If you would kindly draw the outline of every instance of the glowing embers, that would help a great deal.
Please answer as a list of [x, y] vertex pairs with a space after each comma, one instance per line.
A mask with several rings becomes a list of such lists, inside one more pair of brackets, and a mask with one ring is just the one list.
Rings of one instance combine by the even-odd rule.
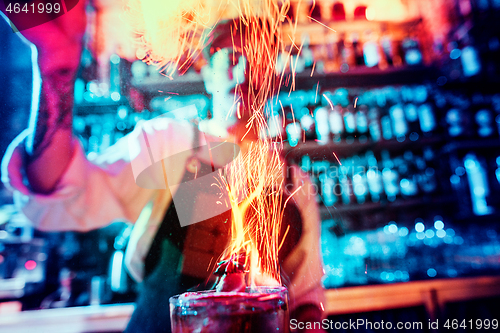
[[[285, 18], [285, 14], [289, 7], [289, 0], [280, 1], [274, 0], [172, 0], [165, 1], [161, 0], [127, 0], [125, 19], [136, 36], [135, 40], [138, 48], [137, 57], [148, 63], [157, 65], [162, 73], [170, 77], [177, 71], [184, 73], [196, 59], [208, 42], [207, 38], [211, 31], [220, 20], [238, 18], [245, 18], [245, 26], [257, 18], [271, 18], [272, 25], [280, 24]], [[261, 53], [259, 57], [262, 61], [266, 54]], [[270, 27], [272, 31], [278, 31], [274, 27]], [[260, 44], [264, 44], [260, 38]]]
[[[231, 264], [226, 267], [233, 267], [235, 262], [244, 267], [243, 271], [248, 274], [245, 280], [247, 285], [252, 286], [258, 285], [275, 286], [280, 284], [278, 261], [278, 253], [280, 245], [279, 235], [283, 216], [282, 189], [282, 171], [283, 165], [277, 152], [271, 148], [272, 144], [269, 140], [260, 140], [250, 143], [230, 166], [227, 172], [229, 177], [220, 177], [228, 193], [232, 212], [231, 237], [229, 245], [223, 256]], [[228, 287], [221, 286], [219, 290], [228, 290]]]
[[[282, 201], [282, 173], [283, 165], [279, 157], [278, 145], [269, 139], [266, 117], [267, 107], [280, 86], [276, 68], [278, 54], [285, 53], [281, 36], [281, 27], [289, 7], [289, 0], [177, 0], [171, 1], [149, 0], [128, 0], [128, 18], [135, 30], [140, 49], [138, 56], [146, 62], [156, 64], [165, 75], [171, 75], [176, 71], [184, 72], [201, 51], [227, 49], [234, 55], [228, 59], [240, 59], [239, 53], [246, 61], [242, 77], [238, 77], [234, 91], [234, 104], [217, 111], [228, 114], [220, 119], [226, 119], [235, 112], [238, 119], [231, 134], [236, 143], [241, 143], [242, 153], [226, 169], [226, 175], [220, 174], [221, 189], [227, 192], [232, 213], [231, 236], [228, 248], [221, 259], [232, 260], [240, 255], [244, 257], [245, 284], [250, 286], [259, 285], [276, 286], [280, 284], [278, 263], [279, 239], [284, 205]], [[241, 289], [241, 278], [236, 278], [236, 288]], [[229, 18], [234, 20], [220, 22]], [[228, 121], [228, 126], [234, 125]]]

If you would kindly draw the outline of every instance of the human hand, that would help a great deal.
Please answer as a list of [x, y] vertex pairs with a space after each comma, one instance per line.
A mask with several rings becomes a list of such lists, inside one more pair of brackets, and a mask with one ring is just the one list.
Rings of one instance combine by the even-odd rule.
[[[31, 119], [37, 119], [29, 122], [29, 135], [25, 141], [25, 166], [26, 176], [32, 191], [38, 193], [52, 193], [72, 159], [74, 152], [72, 130], [73, 95], [74, 79], [79, 66], [82, 47], [82, 41], [86, 26], [85, 4], [87, 0], [79, 0], [68, 12], [53, 19], [54, 15], [44, 11], [35, 13], [46, 18], [41, 17], [40, 22], [46, 22], [30, 28], [21, 29], [30, 25], [29, 19], [35, 16], [11, 15], [13, 27], [18, 27], [23, 32], [17, 33], [34, 49], [33, 44], [38, 52], [36, 60], [40, 73], [41, 79], [40, 90], [36, 89], [36, 82], [34, 82]], [[69, 4], [70, 0], [64, 0], [64, 4]], [[77, 0], [71, 0], [72, 6]]]

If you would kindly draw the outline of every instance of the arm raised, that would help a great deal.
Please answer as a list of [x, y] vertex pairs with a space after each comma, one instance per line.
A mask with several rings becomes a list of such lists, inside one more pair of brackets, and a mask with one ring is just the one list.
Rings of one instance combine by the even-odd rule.
[[[85, 5], [85, 0], [80, 0], [78, 4], [67, 13], [53, 20], [35, 27], [22, 31], [21, 36], [31, 46], [33, 67], [33, 87], [32, 102], [28, 137], [25, 143], [24, 165], [28, 181], [32, 190], [39, 193], [50, 193], [54, 189], [70, 162], [73, 155], [72, 120], [74, 80], [78, 69], [82, 47], [82, 40], [86, 26]], [[45, 13], [39, 15], [50, 15]]]

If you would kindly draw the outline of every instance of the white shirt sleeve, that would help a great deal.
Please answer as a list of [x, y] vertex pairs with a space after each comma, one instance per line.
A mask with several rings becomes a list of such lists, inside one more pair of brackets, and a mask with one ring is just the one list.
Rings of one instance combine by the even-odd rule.
[[181, 122], [162, 117], [158, 117], [148, 121], [139, 123], [133, 131], [94, 159], [90, 161], [86, 158], [81, 145], [77, 142], [72, 160], [53, 192], [47, 195], [34, 193], [30, 190], [24, 175], [22, 152], [28, 131], [21, 133], [9, 146], [2, 162], [2, 180], [7, 187], [14, 191], [14, 200], [16, 205], [39, 230], [65, 230], [84, 231], [102, 227], [116, 220], [135, 222], [146, 204], [151, 201], [156, 191], [180, 183], [185, 169], [185, 162], [192, 155], [193, 127], [186, 121]]

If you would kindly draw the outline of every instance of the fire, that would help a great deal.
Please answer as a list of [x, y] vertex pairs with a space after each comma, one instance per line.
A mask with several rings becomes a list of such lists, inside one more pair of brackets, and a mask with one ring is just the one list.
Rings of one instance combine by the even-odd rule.
[[224, 255], [225, 259], [233, 260], [242, 253], [245, 260], [245, 267], [249, 274], [247, 284], [252, 285], [276, 285], [280, 283], [278, 261], [279, 239], [283, 214], [282, 191], [282, 174], [283, 164], [276, 150], [271, 149], [271, 143], [268, 139], [250, 143], [246, 152], [242, 152], [230, 166], [228, 171], [229, 177], [220, 176], [229, 195], [232, 212], [231, 237], [229, 245]]
[[[240, 31], [239, 41], [233, 40], [233, 49], [245, 55], [248, 65], [246, 69], [246, 85], [237, 84], [234, 104], [238, 118], [242, 119], [241, 111], [247, 114], [246, 132], [240, 140], [244, 143], [240, 155], [220, 175], [219, 185], [229, 194], [232, 218], [230, 242], [222, 258], [229, 262], [243, 257], [248, 285], [281, 285], [278, 263], [278, 254], [284, 235], [280, 235], [284, 206], [282, 194], [283, 186], [283, 163], [280, 157], [281, 141], [273, 141], [270, 137], [265, 115], [271, 113], [270, 106], [277, 104], [274, 98], [284, 80], [289, 80], [290, 76], [285, 78], [286, 67], [291, 66], [292, 84], [290, 90], [294, 89], [294, 71], [295, 65], [291, 59], [292, 47], [300, 52], [302, 46], [295, 45], [294, 38], [296, 25], [291, 24], [293, 33], [286, 36], [287, 44], [283, 39], [281, 26], [290, 7], [290, 0], [129, 0], [127, 7], [127, 18], [136, 31], [140, 58], [149, 63], [156, 64], [160, 70], [171, 76], [176, 70], [185, 71], [209, 41], [210, 32], [218, 21], [229, 18], [237, 18], [230, 27], [231, 31]], [[281, 72], [277, 74], [277, 59], [280, 54], [285, 58]], [[245, 139], [250, 132], [262, 134], [248, 144]], [[293, 45], [287, 51], [285, 44]]]
[[244, 267], [248, 273], [247, 286], [264, 285], [281, 285], [278, 263], [278, 253], [280, 246], [280, 235], [284, 204], [282, 200], [283, 170], [283, 163], [280, 158], [280, 144], [272, 142], [268, 135], [269, 131], [264, 115], [270, 113], [269, 106], [273, 101], [274, 95], [279, 89], [279, 82], [276, 78], [276, 68], [278, 55], [285, 52], [281, 36], [281, 25], [290, 4], [286, 1], [279, 7], [276, 1], [268, 0], [261, 1], [260, 6], [255, 6], [255, 2], [249, 1], [239, 1], [239, 24], [247, 27], [233, 27], [241, 33], [240, 37], [241, 45], [234, 45], [233, 49], [241, 47], [248, 63], [247, 70], [248, 92], [242, 91], [240, 84], [236, 90], [236, 94], [247, 99], [242, 101], [250, 116], [246, 124], [247, 134], [251, 131], [262, 134], [259, 138], [243, 146], [242, 151], [236, 161], [229, 166], [227, 179], [221, 176], [228, 192], [232, 211], [231, 237], [229, 245], [224, 254], [224, 259], [230, 260], [243, 254], [245, 262]]
[[147, 63], [156, 65], [162, 73], [170, 77], [178, 70], [185, 71], [193, 63], [203, 46], [202, 32], [207, 28], [211, 28], [218, 19], [207, 10], [208, 1], [198, 0], [128, 0], [125, 9], [125, 19], [133, 31], [137, 48], [137, 57]]

